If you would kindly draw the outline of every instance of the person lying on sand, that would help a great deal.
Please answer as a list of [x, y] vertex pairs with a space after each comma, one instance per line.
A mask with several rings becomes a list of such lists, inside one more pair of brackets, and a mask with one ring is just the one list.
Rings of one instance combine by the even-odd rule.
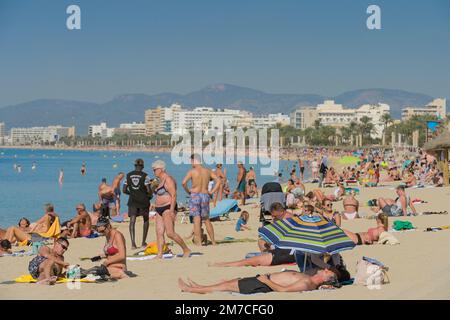
[[38, 255], [36, 256], [30, 261], [28, 269], [31, 276], [37, 280], [37, 284], [46, 284], [51, 285], [55, 284], [58, 277], [62, 275], [63, 269], [68, 267], [70, 264], [64, 261], [64, 254], [67, 250], [69, 246], [69, 241], [65, 238], [61, 237], [56, 240], [52, 249], [45, 245], [40, 247]]
[[[25, 218], [21, 218], [18, 223], [18, 228], [23, 231], [27, 233], [30, 231], [30, 222], [29, 220]], [[6, 234], [8, 230], [0, 229], [0, 239], [7, 239], [6, 236]], [[16, 242], [16, 238], [13, 236], [14, 237], [10, 240], [8, 239], [11, 243], [15, 243]]]
[[377, 226], [374, 228], [369, 228], [367, 232], [354, 233], [348, 230], [342, 229], [346, 234], [356, 245], [360, 245], [364, 244], [369, 245], [378, 242], [380, 235], [384, 232], [388, 230], [388, 217], [385, 213], [381, 213], [376, 217]]
[[47, 232], [50, 227], [53, 223], [57, 216], [58, 215], [54, 212], [54, 208], [52, 204], [45, 204], [45, 212], [44, 216], [40, 218], [37, 222], [31, 224], [27, 227], [23, 227], [30, 222], [27, 220], [19, 223], [23, 223], [23, 226], [19, 225], [19, 227], [13, 226], [8, 229], [4, 237], [12, 243], [18, 242], [22, 242], [26, 240], [31, 241], [31, 233], [43, 233]]
[[358, 212], [359, 210], [359, 202], [355, 197], [355, 191], [351, 191], [350, 195], [344, 198], [343, 202], [344, 210], [342, 216], [345, 220], [352, 220], [358, 218], [359, 218]]
[[225, 281], [209, 286], [199, 285], [188, 278], [188, 284], [179, 277], [178, 285], [182, 292], [198, 293], [201, 294], [215, 292], [235, 292], [243, 294], [249, 294], [275, 292], [299, 292], [315, 290], [322, 285], [329, 284], [337, 284], [337, 274], [330, 270], [326, 269], [317, 272], [314, 276], [310, 276], [294, 271], [288, 271], [275, 273], [264, 275], [258, 275], [254, 277], [241, 278]]
[[11, 244], [9, 240], [8, 240], [5, 239], [0, 241], [0, 256], [2, 256], [6, 254], [11, 254]]

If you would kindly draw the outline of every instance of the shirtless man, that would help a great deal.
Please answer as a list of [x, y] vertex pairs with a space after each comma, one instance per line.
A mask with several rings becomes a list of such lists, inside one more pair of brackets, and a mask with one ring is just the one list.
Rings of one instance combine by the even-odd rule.
[[256, 195], [257, 198], [258, 196], [258, 194], [256, 180], [256, 174], [253, 167], [250, 167], [250, 168], [246, 176], [247, 186], [248, 184], [249, 192], [248, 190], [249, 195], [251, 194]]
[[299, 292], [315, 290], [322, 285], [327, 284], [333, 284], [337, 283], [337, 277], [335, 273], [327, 269], [317, 272], [313, 277], [296, 271], [287, 271], [264, 275], [258, 275], [254, 277], [244, 278], [240, 278], [221, 282], [217, 284], [206, 286], [200, 285], [188, 279], [189, 284], [184, 282], [180, 277], [177, 283], [182, 292], [200, 293], [201, 294], [219, 291], [226, 291], [237, 292], [243, 294], [249, 294], [275, 292]]
[[220, 180], [222, 182], [220, 186], [214, 194], [214, 201], [213, 206], [215, 207], [218, 199], [219, 203], [223, 198], [224, 187], [226, 179], [226, 171], [223, 171], [222, 168], [222, 164], [220, 163], [216, 165], [216, 168], [214, 172], [216, 175]]
[[75, 218], [68, 222], [67, 227], [73, 227], [73, 231], [71, 235], [72, 238], [82, 237], [86, 237], [90, 235], [92, 231], [91, 229], [92, 225], [91, 219], [90, 216], [86, 210], [85, 204], [81, 203], [76, 206], [77, 215]]
[[237, 183], [237, 190], [235, 190], [239, 193], [239, 197], [241, 198], [241, 206], [245, 205], [246, 195], [246, 170], [242, 162], [238, 162], [238, 166]]
[[355, 193], [356, 192], [352, 191], [349, 196], [345, 197], [343, 201], [344, 210], [343, 214], [343, 218], [346, 220], [352, 220], [359, 217], [358, 213], [359, 209], [359, 202], [355, 197]]
[[63, 269], [68, 267], [70, 264], [64, 261], [64, 254], [67, 250], [69, 246], [69, 241], [65, 238], [61, 237], [54, 241], [54, 245], [52, 249], [44, 245], [40, 247], [38, 255], [31, 260], [29, 264], [28, 270], [31, 276], [36, 280], [37, 280], [37, 284], [47, 284], [51, 285], [55, 284], [57, 279], [62, 273]]
[[[211, 195], [215, 193], [220, 187], [222, 183], [217, 175], [209, 169], [202, 166], [201, 161], [201, 157], [197, 154], [193, 154], [191, 157], [191, 161], [192, 169], [188, 171], [182, 182], [183, 189], [190, 195], [189, 205], [190, 209], [190, 216], [193, 217], [194, 225], [194, 245], [201, 245], [201, 231], [202, 221], [205, 223], [206, 229], [213, 245], [215, 245], [214, 230], [209, 218], [210, 203], [209, 205]], [[212, 178], [215, 182], [213, 189], [209, 193], [208, 188], [209, 182]], [[187, 186], [187, 183], [191, 180], [192, 184], [190, 190]]]
[[117, 215], [116, 210], [116, 203], [115, 205], [116, 199], [115, 201], [116, 196], [115, 193], [114, 188], [106, 183], [106, 178], [103, 178], [101, 184], [99, 185], [98, 192], [99, 199], [104, 205], [110, 209], [111, 215], [111, 216], [115, 216]]
[[114, 191], [116, 202], [115, 200], [117, 216], [118, 215], [120, 215], [120, 203], [121, 189], [120, 189], [123, 178], [124, 180], [125, 175], [123, 172], [119, 172], [119, 173], [114, 179], [112, 185], [112, 187]]
[[300, 157], [299, 155], [298, 158], [298, 162], [300, 173], [300, 178], [302, 182], [304, 179], [304, 168], [305, 170], [304, 162]]

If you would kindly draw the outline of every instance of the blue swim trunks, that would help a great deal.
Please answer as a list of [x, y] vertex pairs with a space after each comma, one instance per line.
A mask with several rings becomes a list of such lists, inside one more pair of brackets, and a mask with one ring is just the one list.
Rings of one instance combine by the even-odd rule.
[[244, 193], [246, 189], [246, 182], [247, 181], [243, 180], [239, 183], [237, 190], [239, 192]]
[[210, 205], [210, 198], [209, 194], [203, 193], [191, 193], [189, 202], [190, 216], [195, 217], [200, 215], [203, 220], [205, 219], [209, 219]]

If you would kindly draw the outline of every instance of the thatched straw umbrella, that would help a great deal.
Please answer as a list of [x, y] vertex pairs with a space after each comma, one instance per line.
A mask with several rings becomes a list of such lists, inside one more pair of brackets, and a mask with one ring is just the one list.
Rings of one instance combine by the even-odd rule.
[[449, 160], [450, 140], [450, 131], [445, 131], [445, 132], [433, 139], [427, 142], [423, 147], [424, 150], [428, 152], [432, 152], [436, 154], [438, 161], [440, 167], [443, 173], [444, 185], [449, 186], [449, 173], [448, 164]]

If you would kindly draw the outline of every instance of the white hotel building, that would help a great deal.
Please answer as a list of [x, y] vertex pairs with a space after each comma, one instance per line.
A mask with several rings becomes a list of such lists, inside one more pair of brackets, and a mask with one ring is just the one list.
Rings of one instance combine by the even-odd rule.
[[114, 128], [108, 128], [106, 123], [104, 122], [103, 122], [98, 125], [90, 125], [88, 129], [88, 135], [93, 137], [108, 138], [112, 137], [114, 134]]
[[11, 128], [10, 140], [13, 145], [24, 145], [46, 143], [51, 143], [58, 142], [60, 138], [65, 137], [75, 137], [75, 127], [49, 126], [47, 127], [16, 128]]
[[372, 138], [381, 138], [384, 126], [381, 118], [383, 114], [390, 114], [390, 106], [386, 104], [380, 104], [375, 105], [367, 104], [363, 105], [356, 109], [345, 108], [342, 104], [337, 104], [332, 100], [325, 100], [323, 104], [319, 104], [315, 107], [306, 107], [295, 110], [291, 115], [291, 125], [296, 128], [303, 129], [314, 126], [314, 121], [319, 120], [322, 125], [331, 126], [338, 128], [346, 126], [351, 122], [359, 122], [365, 116], [371, 119], [371, 123], [373, 123], [376, 131], [372, 133]]

